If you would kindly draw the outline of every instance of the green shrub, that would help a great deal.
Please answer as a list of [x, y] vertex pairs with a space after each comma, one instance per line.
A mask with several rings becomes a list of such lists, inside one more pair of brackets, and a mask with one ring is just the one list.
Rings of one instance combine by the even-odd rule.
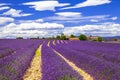
[[16, 39], [23, 39], [23, 37], [16, 37]]
[[96, 42], [94, 41], [98, 41], [95, 39], [93, 40], [92, 41]]
[[67, 40], [66, 36], [62, 33], [60, 39], [63, 40]]
[[72, 38], [76, 37], [72, 34], [69, 36]]
[[87, 40], [87, 36], [83, 34], [79, 35], [79, 40]]
[[117, 37], [116, 39], [115, 37], [114, 41], [118, 41]]
[[60, 38], [59, 34], [57, 37], [56, 35], [56, 39], [60, 39]]
[[61, 36], [60, 40], [61, 39], [62, 40], [66, 40], [67, 39], [66, 36]]
[[102, 42], [103, 40], [103, 38], [102, 37], [98, 37], [98, 42]]

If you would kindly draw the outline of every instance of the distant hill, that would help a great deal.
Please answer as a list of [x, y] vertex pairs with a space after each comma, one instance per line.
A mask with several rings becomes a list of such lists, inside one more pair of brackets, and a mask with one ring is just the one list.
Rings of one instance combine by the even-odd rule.
[[120, 38], [120, 36], [113, 36], [111, 37], [102, 37], [105, 38]]
[[106, 41], [113, 41], [115, 38], [120, 39], [120, 36], [114, 36], [110, 37], [104, 37], [102, 38]]

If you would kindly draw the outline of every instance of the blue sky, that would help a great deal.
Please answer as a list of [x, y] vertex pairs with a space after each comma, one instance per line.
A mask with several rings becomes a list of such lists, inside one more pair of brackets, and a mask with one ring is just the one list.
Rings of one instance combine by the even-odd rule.
[[118, 0], [13, 0], [0, 0], [0, 38], [6, 38], [25, 37], [47, 37], [59, 35], [62, 33], [66, 34], [67, 35], [73, 34], [77, 36], [80, 34], [92, 35], [97, 36], [120, 36], [120, 17], [119, 13], [120, 13], [119, 7], [120, 1]]

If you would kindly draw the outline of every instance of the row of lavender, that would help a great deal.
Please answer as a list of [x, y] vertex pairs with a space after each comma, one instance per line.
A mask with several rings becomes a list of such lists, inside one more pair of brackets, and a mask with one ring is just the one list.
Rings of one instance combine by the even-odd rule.
[[16, 52], [16, 50], [21, 50], [28, 47], [31, 47], [35, 44], [36, 40], [21, 40], [17, 39], [19, 40], [11, 39], [0, 39], [0, 58], [4, 57]]
[[67, 41], [70, 43], [66, 44], [58, 44], [56, 45], [50, 44], [52, 48], [56, 49], [59, 52], [65, 57], [76, 64], [76, 65], [84, 70], [88, 73], [92, 75], [95, 80], [120, 80], [120, 45], [118, 44], [99, 43], [95, 42], [81, 41]]
[[[109, 62], [112, 63], [117, 66], [120, 66], [120, 45], [118, 44], [114, 44], [102, 43], [98, 43], [84, 42], [80, 42], [82, 43], [78, 42], [80, 43], [74, 42], [74, 46], [75, 47], [69, 46], [75, 50], [83, 52], [88, 55], [94, 56], [98, 58]], [[78, 47], [77, 46], [77, 45], [83, 45]], [[89, 49], [86, 48], [89, 47]], [[72, 45], [71, 43], [70, 45]], [[91, 46], [92, 44], [92, 48]]]
[[53, 49], [47, 46], [48, 41], [47, 41], [43, 44], [42, 49], [42, 80], [84, 80], [81, 78], [83, 77], [79, 75], [76, 71], [71, 68], [73, 67], [71, 67], [58, 55], [53, 51]]
[[[38, 47], [43, 41], [35, 40], [0, 40], [0, 51], [5, 53], [1, 53], [0, 54], [2, 54], [0, 60], [0, 80], [22, 80], [22, 78], [26, 70], [29, 66], [32, 59], [34, 55], [35, 51]], [[10, 49], [11, 51], [11, 52], [9, 51]]]

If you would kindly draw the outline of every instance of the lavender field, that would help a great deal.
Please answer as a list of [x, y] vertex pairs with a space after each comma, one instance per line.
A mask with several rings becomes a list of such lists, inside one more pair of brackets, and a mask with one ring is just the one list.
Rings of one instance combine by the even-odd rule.
[[0, 42], [0, 80], [120, 80], [120, 44], [108, 43], [95, 42], [87, 41], [79, 41], [59, 40], [44, 40], [16, 39], [1, 39]]

